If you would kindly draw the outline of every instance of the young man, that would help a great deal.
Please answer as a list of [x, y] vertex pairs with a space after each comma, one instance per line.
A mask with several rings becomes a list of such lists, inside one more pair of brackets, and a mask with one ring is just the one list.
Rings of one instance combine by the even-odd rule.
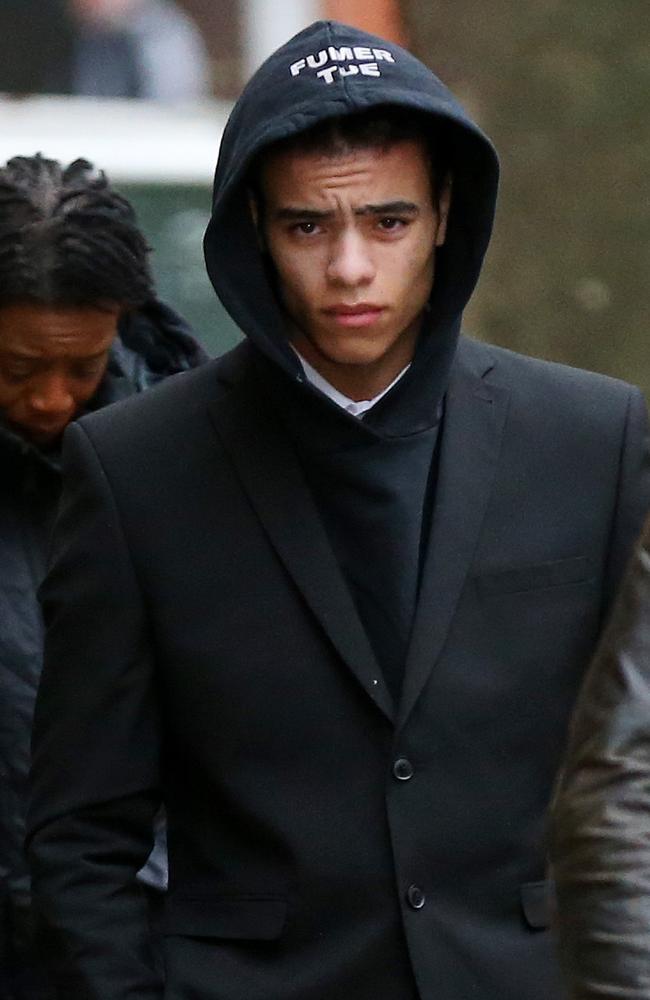
[[340, 24], [319, 21], [275, 53], [247, 86], [224, 133], [205, 252], [213, 285], [248, 339], [229, 356], [148, 396], [82, 421], [67, 434], [68, 488], [58, 526], [52, 571], [43, 593], [50, 639], [36, 727], [30, 847], [37, 897], [62, 994], [79, 1000], [161, 998], [164, 989], [150, 965], [146, 922], [133, 876], [149, 849], [151, 816], [164, 800], [169, 816], [170, 890], [166, 902], [166, 997], [175, 1000], [378, 1000], [551, 1000], [562, 995], [549, 935], [544, 816], [573, 698], [648, 499], [643, 404], [638, 391], [619, 382], [524, 358], [459, 338], [461, 314], [477, 279], [492, 223], [498, 165], [491, 145], [436, 78], [404, 50]]
[[[55, 995], [39, 975], [30, 941], [29, 879], [23, 845], [27, 799], [31, 721], [42, 661], [42, 624], [36, 593], [44, 574], [49, 537], [61, 488], [61, 435], [72, 418], [140, 391], [171, 374], [196, 365], [205, 358], [179, 318], [156, 299], [148, 262], [148, 248], [129, 203], [87, 162], [79, 159], [67, 167], [39, 156], [13, 158], [0, 169], [0, 464], [3, 472], [0, 490], [0, 753], [2, 761], [0, 792], [0, 940], [0, 996], [14, 1000]], [[146, 879], [162, 888], [161, 872], [148, 865]]]

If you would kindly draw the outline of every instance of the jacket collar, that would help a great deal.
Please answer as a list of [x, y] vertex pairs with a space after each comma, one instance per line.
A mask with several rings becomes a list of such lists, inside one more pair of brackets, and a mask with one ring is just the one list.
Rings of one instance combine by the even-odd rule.
[[398, 716], [398, 725], [404, 724], [429, 678], [444, 647], [461, 594], [469, 572], [487, 510], [497, 469], [510, 392], [499, 382], [494, 366], [494, 356], [487, 346], [462, 338], [447, 395], [442, 433], [436, 494], [417, 608], [410, 643]]
[[429, 678], [442, 651], [476, 548], [496, 473], [509, 393], [496, 376], [493, 356], [488, 347], [461, 338], [447, 394], [434, 511], [399, 709], [395, 708], [341, 572], [289, 438], [266, 399], [247, 344], [235, 349], [220, 365], [220, 380], [232, 388], [211, 406], [211, 417], [246, 493], [275, 550], [333, 645], [376, 706], [390, 719], [403, 726]]

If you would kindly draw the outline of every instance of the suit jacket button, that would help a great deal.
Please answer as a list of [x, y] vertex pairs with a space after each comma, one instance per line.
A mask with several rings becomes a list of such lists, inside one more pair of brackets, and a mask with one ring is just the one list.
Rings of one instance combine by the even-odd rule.
[[414, 771], [412, 764], [407, 758], [399, 758], [394, 762], [393, 769], [393, 774], [396, 779], [400, 781], [408, 781], [413, 777]]
[[425, 895], [419, 887], [415, 885], [411, 885], [408, 889], [406, 894], [408, 903], [412, 909], [417, 910], [421, 909], [425, 906], [426, 899]]

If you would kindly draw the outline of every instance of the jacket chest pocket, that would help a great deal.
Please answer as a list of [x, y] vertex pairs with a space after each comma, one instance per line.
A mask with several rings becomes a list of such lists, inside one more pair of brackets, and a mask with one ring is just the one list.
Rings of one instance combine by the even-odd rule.
[[503, 594], [512, 594], [535, 590], [548, 589], [590, 582], [595, 579], [595, 572], [590, 559], [586, 555], [551, 561], [519, 568], [507, 569], [491, 573], [483, 574], [474, 578], [476, 587], [480, 596], [487, 597]]

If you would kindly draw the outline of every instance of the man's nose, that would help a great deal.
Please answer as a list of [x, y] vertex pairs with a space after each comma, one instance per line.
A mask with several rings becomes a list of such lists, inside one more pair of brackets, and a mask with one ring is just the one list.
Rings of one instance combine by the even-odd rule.
[[58, 374], [51, 374], [40, 379], [34, 387], [30, 397], [30, 405], [34, 412], [53, 417], [58, 416], [62, 417], [74, 410], [75, 401], [66, 377]]
[[327, 272], [328, 278], [332, 283], [349, 286], [355, 286], [367, 284], [372, 281], [375, 276], [375, 266], [370, 249], [360, 233], [350, 230], [342, 234], [333, 245]]

